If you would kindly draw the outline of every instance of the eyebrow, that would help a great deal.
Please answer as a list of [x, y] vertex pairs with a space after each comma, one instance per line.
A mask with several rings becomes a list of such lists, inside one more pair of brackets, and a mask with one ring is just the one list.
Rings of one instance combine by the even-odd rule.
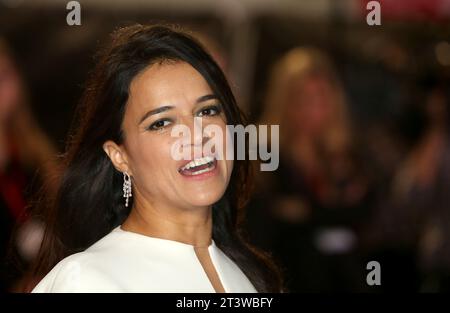
[[[170, 110], [174, 108], [174, 106], [162, 106], [157, 108], [156, 108], [146, 112], [141, 118], [138, 124], [140, 124], [145, 120], [152, 115], [153, 115], [164, 112]], [[206, 101], [213, 99], [218, 99], [217, 95], [212, 94], [208, 94], [198, 98], [195, 103], [195, 104], [199, 104]]]
[[213, 99], [218, 99], [217, 95], [211, 94], [207, 94], [209, 95], [205, 95], [200, 97], [196, 100], [196, 104], [200, 104], [199, 103], [207, 101]]

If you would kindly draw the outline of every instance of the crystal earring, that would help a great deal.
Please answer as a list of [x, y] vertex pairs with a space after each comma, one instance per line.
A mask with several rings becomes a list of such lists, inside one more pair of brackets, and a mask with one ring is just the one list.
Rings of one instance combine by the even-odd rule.
[[125, 206], [128, 207], [129, 197], [131, 197], [132, 196], [131, 181], [130, 175], [126, 172], [124, 172], [123, 175], [124, 180], [123, 187], [123, 196], [125, 199]]

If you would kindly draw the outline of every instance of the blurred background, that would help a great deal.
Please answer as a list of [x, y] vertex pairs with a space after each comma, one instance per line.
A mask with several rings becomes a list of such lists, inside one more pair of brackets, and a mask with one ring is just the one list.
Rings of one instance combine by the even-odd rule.
[[[255, 192], [248, 205], [243, 234], [254, 244], [272, 254], [284, 274], [287, 290], [291, 292], [387, 292], [391, 291], [434, 292], [450, 291], [450, 154], [449, 127], [450, 107], [450, 0], [381, 0], [381, 25], [368, 26], [366, 0], [115, 0], [81, 0], [81, 25], [69, 26], [66, 21], [68, 0], [0, 0], [0, 290], [5, 291], [22, 291], [31, 289], [35, 281], [29, 277], [29, 265], [36, 256], [42, 236], [42, 223], [27, 212], [37, 191], [44, 183], [56, 189], [53, 179], [58, 167], [55, 156], [63, 151], [68, 130], [87, 75], [94, 64], [93, 54], [115, 28], [135, 23], [175, 23], [191, 29], [225, 70], [241, 107], [248, 113], [251, 124], [280, 124], [280, 168], [274, 172], [258, 172], [255, 178]], [[366, 264], [373, 259], [381, 264], [381, 286], [368, 286]]]

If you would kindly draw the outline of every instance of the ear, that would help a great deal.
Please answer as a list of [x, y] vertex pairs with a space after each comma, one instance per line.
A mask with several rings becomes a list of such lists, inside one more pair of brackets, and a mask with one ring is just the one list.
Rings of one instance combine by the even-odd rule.
[[118, 146], [114, 141], [108, 140], [103, 145], [103, 149], [108, 156], [111, 161], [113, 165], [117, 170], [121, 172], [125, 172], [125, 170], [128, 174], [132, 175], [130, 167], [127, 160], [127, 156], [125, 151], [124, 151], [122, 147]]

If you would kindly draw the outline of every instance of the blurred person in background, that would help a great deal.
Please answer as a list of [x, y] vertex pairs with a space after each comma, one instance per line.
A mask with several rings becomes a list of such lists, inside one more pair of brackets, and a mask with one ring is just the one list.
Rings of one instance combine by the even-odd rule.
[[[6, 43], [0, 37], [0, 263], [0, 291], [19, 291], [25, 289], [22, 271], [26, 271], [28, 266], [33, 260], [39, 248], [42, 236], [42, 228], [37, 220], [30, 219], [27, 210], [27, 205], [33, 194], [33, 190], [45, 181], [50, 180], [56, 169], [55, 164], [49, 161], [56, 151], [35, 121], [30, 110], [24, 84], [13, 58]], [[38, 171], [38, 176], [34, 174]]]
[[198, 40], [217, 63], [228, 79], [230, 79], [230, 66], [228, 56], [225, 50], [218, 40], [212, 35], [205, 31], [201, 31], [197, 30], [198, 31], [193, 32], [193, 37]]
[[272, 252], [284, 270], [288, 289], [293, 292], [310, 291], [359, 291], [365, 283], [364, 266], [358, 263], [357, 253], [359, 233], [368, 214], [369, 189], [370, 179], [364, 168], [362, 150], [356, 147], [355, 137], [351, 129], [344, 93], [333, 67], [327, 56], [319, 50], [312, 48], [295, 48], [282, 57], [275, 65], [269, 84], [265, 109], [260, 124], [280, 124], [280, 166], [276, 172], [260, 172], [256, 194], [250, 206], [248, 217], [248, 234], [256, 244]]
[[450, 291], [450, 176], [449, 107], [449, 95], [448, 80], [442, 75], [428, 74], [418, 82], [419, 92], [415, 93], [416, 103], [410, 111], [415, 114], [408, 114], [409, 119], [415, 116], [416, 142], [395, 174], [391, 188], [391, 194], [388, 201], [380, 210], [373, 227], [378, 233], [378, 254], [392, 267], [393, 277], [391, 282], [393, 287], [398, 286], [411, 288], [416, 291], [435, 292]]

